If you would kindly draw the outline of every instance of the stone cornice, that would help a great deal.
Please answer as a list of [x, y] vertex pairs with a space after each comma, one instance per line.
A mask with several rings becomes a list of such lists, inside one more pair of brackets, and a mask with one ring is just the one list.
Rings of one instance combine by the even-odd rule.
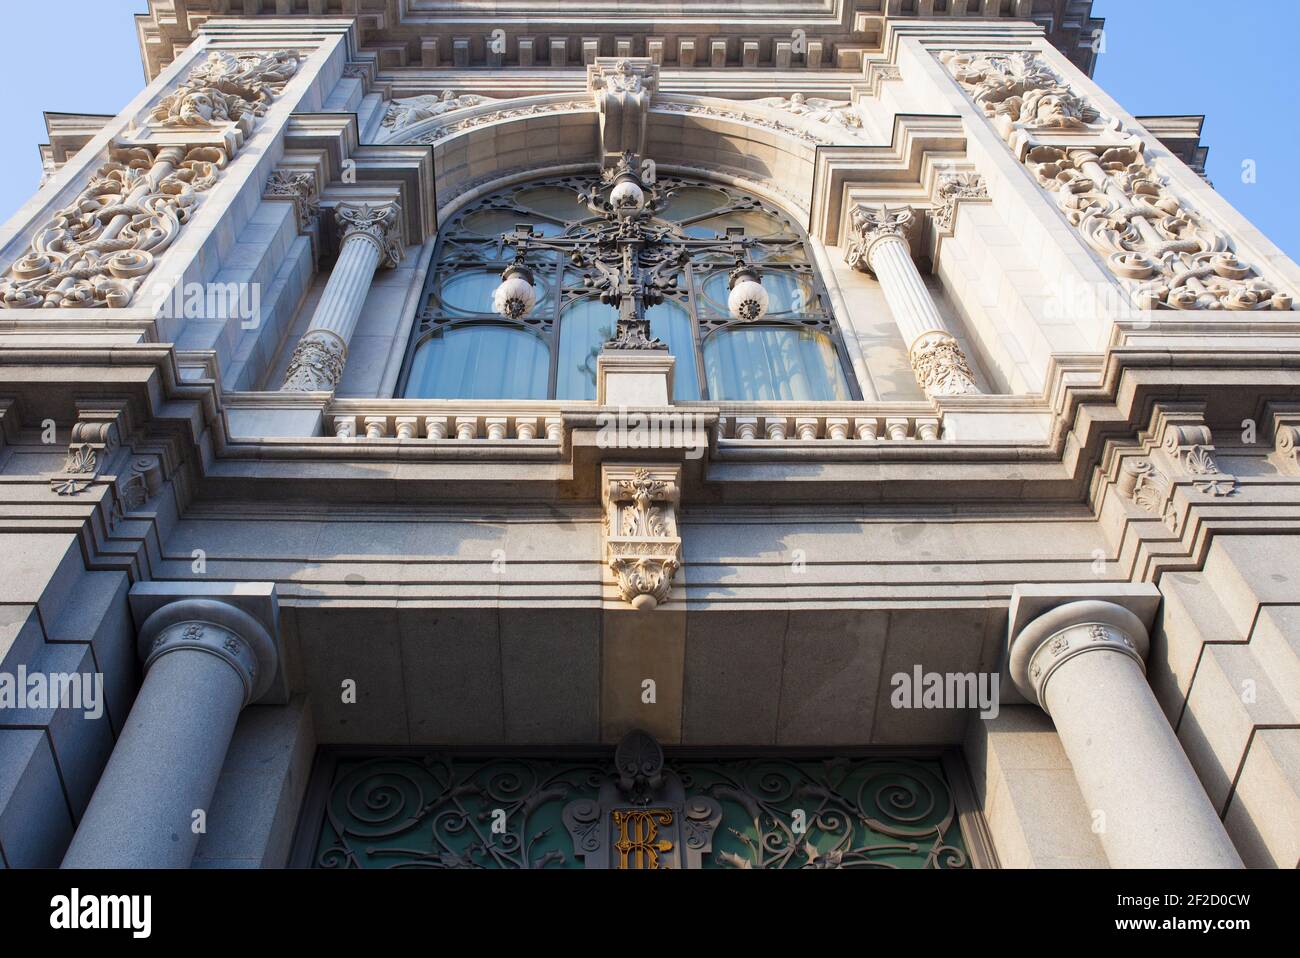
[[[592, 0], [549, 16], [527, 0], [493, 5], [489, 12], [430, 0], [356, 0], [344, 6], [348, 19], [355, 17], [366, 51], [375, 54], [382, 70], [395, 71], [412, 66], [502, 67], [549, 63], [557, 56], [581, 65], [593, 56], [657, 56], [663, 65], [689, 64], [694, 68], [716, 64], [727, 69], [788, 66], [860, 70], [865, 56], [885, 50], [892, 28], [903, 26], [928, 30], [962, 29], [973, 23], [992, 33], [1029, 29], [1045, 33], [1072, 60], [1089, 72], [1095, 59], [1090, 38], [1102, 21], [1091, 16], [1091, 0], [1051, 0], [1047, 10], [1041, 0], [1014, 0], [1009, 10], [987, 0], [954, 0], [937, 13], [931, 0], [919, 0], [914, 13], [857, 10], [852, 0], [800, 0], [741, 4], [724, 0], [689, 5], [681, 15], [666, 15], [659, 4]], [[282, 13], [282, 3], [262, 0], [151, 0], [149, 12], [136, 18], [146, 76], [155, 77], [206, 21], [213, 30], [248, 21], [273, 23], [281, 31], [327, 23], [325, 0], [307, 0], [307, 15]], [[505, 48], [492, 49], [485, 39], [495, 29], [505, 30]], [[792, 39], [801, 30], [808, 49], [799, 50]]]

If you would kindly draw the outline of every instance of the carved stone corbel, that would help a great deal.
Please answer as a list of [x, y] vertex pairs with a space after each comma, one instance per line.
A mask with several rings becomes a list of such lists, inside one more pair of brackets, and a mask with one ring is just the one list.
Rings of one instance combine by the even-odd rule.
[[1292, 476], [1300, 476], [1300, 408], [1296, 409], [1273, 409], [1272, 414], [1272, 423], [1274, 442], [1274, 457], [1284, 474]]
[[638, 610], [651, 610], [668, 600], [673, 576], [681, 564], [681, 540], [678, 534], [675, 511], [679, 500], [680, 465], [602, 464], [602, 497], [605, 514], [605, 538], [606, 560], [616, 579], [622, 598]]
[[640, 155], [644, 152], [647, 114], [657, 85], [658, 66], [649, 57], [598, 57], [587, 67], [587, 89], [594, 97], [600, 123], [602, 159], [617, 158], [628, 151]]
[[1129, 457], [1122, 462], [1116, 486], [1121, 494], [1163, 522], [1172, 529], [1177, 521], [1172, 506], [1172, 485], [1164, 474], [1146, 457]]
[[1236, 483], [1235, 477], [1222, 472], [1217, 465], [1211, 431], [1204, 421], [1203, 409], [1158, 405], [1155, 413], [1153, 434], [1160, 437], [1161, 448], [1175, 470], [1192, 479], [1194, 487], [1199, 491], [1216, 497], [1234, 494]]

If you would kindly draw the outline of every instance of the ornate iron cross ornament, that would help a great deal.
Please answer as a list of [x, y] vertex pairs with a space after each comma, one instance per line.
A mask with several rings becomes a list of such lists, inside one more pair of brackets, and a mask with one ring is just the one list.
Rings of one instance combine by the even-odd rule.
[[626, 151], [614, 167], [602, 171], [600, 183], [579, 194], [584, 204], [600, 219], [579, 237], [541, 237], [526, 225], [500, 236], [498, 251], [513, 247], [515, 260], [502, 274], [503, 281], [493, 298], [496, 311], [513, 320], [527, 311], [535, 300], [531, 272], [524, 263], [529, 253], [541, 250], [562, 251], [574, 266], [587, 271], [583, 285], [599, 293], [600, 301], [619, 310], [614, 336], [603, 345], [606, 350], [640, 349], [665, 350], [668, 345], [651, 336], [646, 308], [662, 303], [667, 295], [677, 290], [682, 269], [693, 254], [714, 252], [732, 256], [737, 264], [731, 278], [733, 311], [747, 319], [761, 319], [768, 299], [753, 269], [745, 263], [745, 250], [757, 242], [740, 228], [728, 228], [724, 238], [691, 238], [656, 217], [666, 202], [654, 174], [653, 163]]

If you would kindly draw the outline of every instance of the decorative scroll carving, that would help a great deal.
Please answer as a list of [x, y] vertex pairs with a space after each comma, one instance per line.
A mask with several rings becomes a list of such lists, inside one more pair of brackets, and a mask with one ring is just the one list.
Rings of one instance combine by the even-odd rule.
[[390, 135], [398, 135], [403, 130], [429, 119], [494, 101], [498, 98], [469, 94], [458, 95], [449, 89], [439, 93], [392, 100], [381, 122], [382, 127], [390, 131]]
[[605, 157], [617, 156], [627, 152], [639, 154], [644, 150], [647, 113], [657, 84], [658, 68], [650, 58], [620, 58], [598, 57], [587, 68], [587, 90], [593, 94], [600, 117], [602, 152]]
[[609, 567], [613, 571], [623, 598], [639, 610], [651, 610], [668, 600], [674, 574], [680, 566], [681, 540], [678, 536], [675, 511], [679, 496], [680, 467], [650, 467], [604, 464], [602, 468], [602, 495], [605, 508], [606, 556]]
[[299, 233], [307, 233], [316, 222], [319, 214], [320, 200], [316, 177], [312, 172], [277, 169], [272, 172], [268, 179], [264, 192], [264, 198], [275, 200], [288, 200], [294, 204]]
[[1192, 478], [1194, 487], [1201, 492], [1217, 497], [1231, 495], [1235, 491], [1236, 481], [1234, 477], [1220, 471], [1214, 456], [1211, 432], [1198, 415], [1179, 416], [1162, 411], [1158, 415], [1163, 422], [1162, 447], [1165, 454], [1188, 476]]
[[1172, 484], [1147, 458], [1129, 458], [1123, 460], [1117, 485], [1120, 493], [1154, 516], [1161, 519], [1172, 529], [1176, 521], [1171, 502]]
[[1118, 122], [1105, 119], [1034, 53], [994, 54], [959, 54], [948, 50], [939, 57], [1045, 189], [1053, 194], [1065, 215], [1142, 309], [1288, 310], [1292, 305], [1292, 296], [1258, 274], [1252, 266], [1237, 259], [1229, 238], [1169, 188], [1168, 183], [1144, 158], [1140, 136], [1118, 132]]
[[1170, 193], [1163, 180], [1151, 169], [1137, 147], [1113, 147], [1098, 151], [1037, 145], [1026, 154], [1026, 163], [1042, 185], [1053, 194], [1066, 217], [1132, 294], [1139, 308], [1258, 310], [1291, 308], [1292, 297], [1258, 276], [1253, 268], [1237, 259], [1226, 237]]
[[377, 205], [346, 203], [340, 203], [335, 208], [335, 217], [340, 229], [340, 245], [353, 238], [362, 238], [372, 243], [379, 249], [381, 257], [380, 265], [391, 268], [400, 264], [404, 256], [404, 245], [402, 241], [401, 207], [398, 202]]
[[71, 204], [56, 213], [35, 232], [29, 251], [12, 265], [0, 283], [0, 306], [7, 308], [120, 308], [128, 306], [162, 253], [173, 245], [203, 194], [214, 185], [230, 157], [298, 67], [298, 53], [286, 50], [237, 56], [216, 51], [152, 111], [150, 123], [158, 128], [194, 130], [227, 127], [239, 131], [220, 145], [115, 145], [108, 150], [108, 161], [96, 171]]
[[947, 396], [979, 393], [968, 361], [955, 338], [944, 331], [931, 331], [917, 338], [909, 350], [909, 358], [917, 381], [927, 396]]
[[1273, 455], [1284, 474], [1292, 476], [1300, 476], [1300, 409], [1274, 407], [1271, 413], [1274, 441]]
[[860, 131], [863, 126], [862, 119], [855, 106], [850, 103], [820, 98], [808, 98], [804, 93], [796, 92], [789, 97], [771, 97], [756, 99], [754, 103], [791, 114], [813, 122], [817, 122], [855, 132]]
[[281, 50], [273, 52], [236, 55], [219, 51], [210, 52], [206, 62], [192, 70], [186, 79], [158, 103], [151, 112], [151, 122], [160, 127], [204, 128], [233, 122], [247, 136], [283, 87], [297, 72], [300, 60], [297, 51]]
[[296, 345], [286, 371], [286, 376], [282, 389], [296, 391], [331, 391], [336, 387], [341, 378], [347, 351], [346, 343], [335, 333], [324, 328], [307, 331]]
[[870, 261], [872, 251], [879, 242], [893, 237], [907, 243], [917, 224], [917, 217], [910, 207], [891, 208], [884, 205], [874, 206], [859, 204], [853, 211], [850, 218], [848, 241], [845, 253], [845, 261], [850, 267], [867, 272], [873, 272]]
[[203, 192], [211, 188], [228, 159], [223, 149], [209, 146], [196, 148], [139, 146], [111, 148], [110, 161], [98, 169], [71, 204], [54, 214], [35, 234], [29, 252], [13, 264], [0, 284], [0, 306], [7, 308], [120, 308], [128, 306], [158, 257], [175, 242]]
[[987, 199], [989, 195], [984, 177], [972, 171], [942, 174], [937, 178], [936, 197], [939, 204], [932, 212], [933, 221], [937, 228], [944, 231], [951, 231], [958, 201], [977, 199]]

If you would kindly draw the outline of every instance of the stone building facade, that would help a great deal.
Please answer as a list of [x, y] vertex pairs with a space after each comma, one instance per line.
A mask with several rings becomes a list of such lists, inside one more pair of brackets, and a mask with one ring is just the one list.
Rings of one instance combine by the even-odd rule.
[[1300, 270], [1206, 183], [1196, 118], [1135, 118], [1090, 80], [1098, 22], [1087, 0], [707, 0], [694, 4], [502, 1], [488, 14], [454, 0], [152, 0], [137, 21], [147, 87], [116, 116], [51, 116], [44, 186], [0, 231], [0, 677], [0, 863], [6, 866], [854, 867], [1295, 867], [1300, 855], [1300, 325], [1294, 307]]

